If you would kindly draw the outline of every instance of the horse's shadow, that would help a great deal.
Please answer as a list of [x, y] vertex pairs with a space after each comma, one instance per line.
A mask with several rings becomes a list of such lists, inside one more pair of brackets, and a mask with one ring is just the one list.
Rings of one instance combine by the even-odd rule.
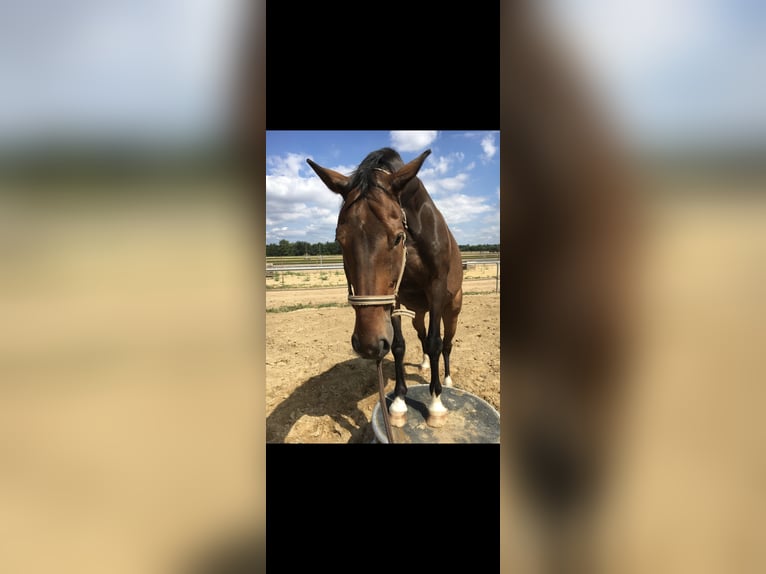
[[[368, 416], [358, 407], [358, 403], [374, 394], [378, 396], [378, 380], [375, 362], [360, 358], [356, 358], [338, 364], [323, 373], [314, 376], [302, 383], [269, 414], [266, 420], [266, 442], [271, 443], [283, 443], [295, 425], [303, 416], [318, 417], [329, 415], [336, 425], [346, 430], [351, 434], [348, 443], [368, 443], [373, 441], [374, 435]], [[388, 392], [395, 377], [394, 362], [390, 360], [383, 360], [383, 370]], [[405, 380], [408, 386], [427, 383], [416, 369], [409, 368], [405, 373]], [[410, 367], [417, 365], [404, 363]]]

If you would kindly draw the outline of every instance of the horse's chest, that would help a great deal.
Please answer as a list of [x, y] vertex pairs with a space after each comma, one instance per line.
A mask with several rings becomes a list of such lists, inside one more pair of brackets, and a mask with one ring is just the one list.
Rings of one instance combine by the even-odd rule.
[[411, 286], [421, 285], [425, 285], [428, 281], [430, 277], [430, 270], [418, 252], [414, 250], [408, 250], [406, 264], [404, 273], [403, 282]]

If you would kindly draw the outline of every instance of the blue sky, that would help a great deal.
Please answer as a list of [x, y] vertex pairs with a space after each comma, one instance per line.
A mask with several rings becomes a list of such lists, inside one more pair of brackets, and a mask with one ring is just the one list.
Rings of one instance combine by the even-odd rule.
[[766, 1], [753, 0], [548, 0], [550, 17], [556, 23], [557, 35], [572, 58], [581, 62], [580, 69], [600, 95], [604, 106], [632, 141], [645, 148], [694, 145], [695, 146], [766, 145]]
[[[220, 129], [232, 96], [228, 91], [247, 0], [2, 0], [0, 10], [0, 146], [57, 135], [72, 139], [103, 136], [125, 140], [182, 142], [210, 137]], [[758, 141], [763, 145], [766, 135], [766, 2], [761, 0], [535, 0], [536, 6], [546, 6], [554, 24], [555, 37], [594, 85], [606, 111], [622, 126], [628, 139], [643, 146]]]
[[228, 91], [234, 71], [234, 54], [242, 29], [245, 0], [1, 0], [0, 11], [0, 144], [46, 140], [51, 134], [69, 141], [111, 139], [137, 142], [142, 145], [185, 142], [218, 136], [232, 95]]
[[406, 163], [427, 149], [433, 150], [418, 174], [445, 218], [459, 244], [494, 244], [500, 242], [499, 187], [499, 131], [273, 131], [267, 133], [266, 190], [266, 243], [278, 243], [282, 238], [291, 241], [325, 242], [334, 240], [338, 212], [342, 201], [340, 196], [328, 190], [305, 161], [309, 158], [321, 165], [347, 175], [351, 173], [369, 152], [388, 146], [397, 150]]

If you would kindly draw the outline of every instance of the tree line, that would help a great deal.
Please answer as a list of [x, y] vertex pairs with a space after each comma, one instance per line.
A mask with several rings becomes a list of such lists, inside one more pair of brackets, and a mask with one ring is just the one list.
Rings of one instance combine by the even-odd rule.
[[277, 244], [266, 244], [266, 257], [278, 256], [282, 257], [287, 256], [300, 256], [307, 255], [311, 256], [326, 255], [341, 255], [340, 245], [336, 241], [326, 242], [309, 243], [304, 241], [291, 242], [282, 238]]
[[[266, 245], [266, 257], [302, 256], [307, 255], [311, 256], [326, 255], [341, 255], [340, 245], [336, 241], [311, 243], [303, 241], [297, 241], [293, 242], [283, 239], [276, 243], [271, 243]], [[470, 245], [466, 244], [464, 245], [459, 245], [461, 252], [499, 252], [499, 244], [484, 244]]]

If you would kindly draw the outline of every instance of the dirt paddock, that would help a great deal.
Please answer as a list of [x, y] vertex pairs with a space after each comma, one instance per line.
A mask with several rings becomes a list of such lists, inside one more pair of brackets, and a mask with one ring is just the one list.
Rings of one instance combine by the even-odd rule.
[[[350, 340], [354, 324], [354, 311], [345, 303], [347, 292], [345, 287], [313, 290], [266, 291], [266, 441], [274, 443], [353, 443], [373, 441], [374, 434], [370, 423], [373, 409], [379, 400], [377, 374], [374, 362], [358, 358], [351, 348]], [[495, 278], [464, 283], [465, 296], [451, 355], [451, 373], [455, 386], [475, 394], [500, 411], [500, 332], [499, 317], [500, 293], [495, 292]], [[405, 357], [405, 379], [408, 385], [428, 383], [430, 371], [421, 372], [418, 366], [422, 359], [422, 348], [410, 320], [405, 318], [402, 324], [407, 347]], [[394, 358], [389, 354], [383, 365], [389, 391], [394, 388]], [[279, 312], [273, 310], [294, 308], [300, 305], [307, 307]], [[440, 373], [443, 378], [443, 365], [440, 361]]]
[[[44, 208], [1, 199], [0, 247], [7, 255], [0, 273], [0, 311], [7, 327], [0, 334], [0, 450], [4, 459], [0, 482], [0, 572], [179, 572], [182, 564], [244, 530], [250, 549], [265, 537], [265, 442], [363, 442], [372, 436], [367, 423], [377, 398], [374, 367], [353, 357], [350, 346], [353, 312], [344, 302], [344, 288], [295, 291], [264, 290], [263, 264], [253, 268], [252, 217], [236, 203], [129, 202], [112, 207], [66, 202]], [[607, 538], [615, 567], [606, 571], [624, 574], [705, 574], [766, 572], [766, 426], [764, 422], [766, 355], [766, 200], [761, 182], [738, 200], [731, 184], [703, 198], [700, 184], [676, 185], [655, 200], [647, 250], [645, 332], [624, 451], [625, 479], [616, 497]], [[499, 296], [494, 278], [468, 283], [453, 356], [455, 386], [477, 394], [499, 410]], [[418, 383], [419, 341], [406, 321], [408, 383]], [[502, 523], [501, 555], [525, 543]], [[313, 307], [278, 313], [260, 310], [299, 304]], [[501, 498], [501, 519], [514, 519], [507, 498]], [[392, 387], [391, 363], [385, 366]]]

